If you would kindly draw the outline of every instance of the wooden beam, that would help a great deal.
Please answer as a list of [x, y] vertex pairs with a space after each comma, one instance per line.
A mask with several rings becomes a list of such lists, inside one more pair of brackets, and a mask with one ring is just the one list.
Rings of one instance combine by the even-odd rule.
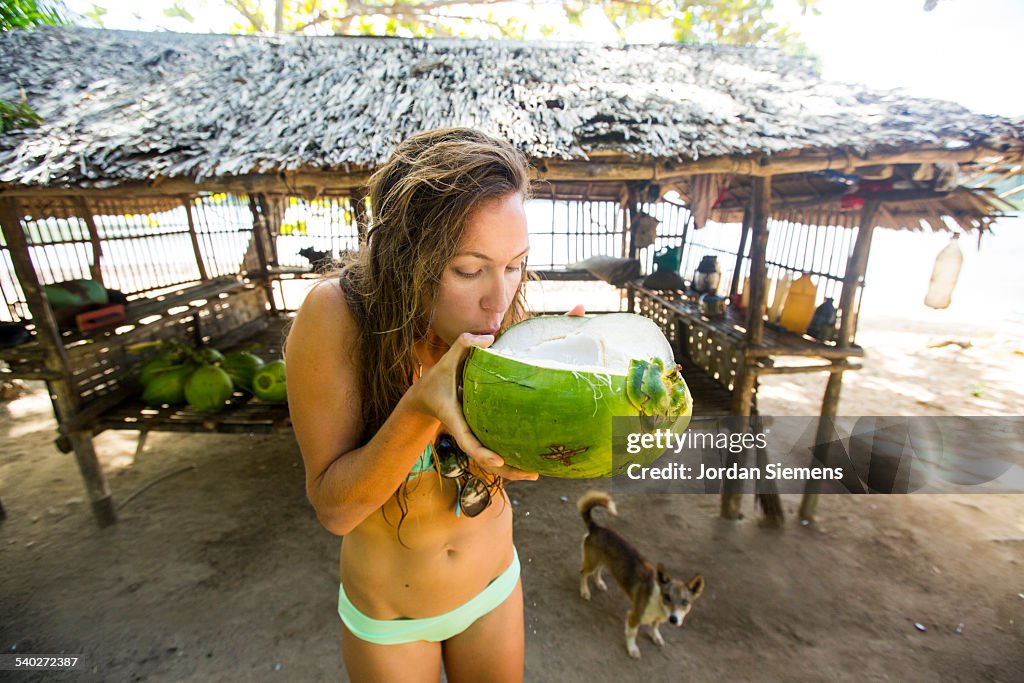
[[758, 376], [765, 375], [779, 375], [800, 374], [818, 372], [840, 373], [850, 370], [859, 370], [863, 366], [859, 364], [848, 364], [841, 361], [829, 363], [798, 366], [770, 366], [766, 367], [758, 366], [754, 366], [753, 370]]
[[742, 222], [742, 232], [734, 266], [732, 278], [729, 291], [730, 297], [734, 296], [738, 293], [739, 279], [747, 243], [749, 238], [752, 213], [749, 202], [745, 207]]
[[770, 208], [771, 196], [771, 177], [754, 178], [753, 192], [751, 204], [751, 226], [752, 230], [750, 284], [751, 291], [748, 300], [748, 317], [747, 340], [750, 347], [762, 343], [764, 327], [763, 310], [766, 299], [765, 282], [767, 271], [765, 260], [768, 237], [768, 222], [771, 212]]
[[[751, 291], [748, 300], [748, 319], [746, 342], [747, 346], [756, 346], [762, 342], [764, 329], [763, 310], [766, 296], [765, 287], [766, 266], [765, 262], [771, 197], [771, 177], [755, 177], [749, 210], [749, 221], [752, 238], [750, 254], [751, 261], [750, 284]], [[757, 374], [752, 363], [745, 358], [739, 369], [732, 396], [732, 414], [747, 417], [751, 416]], [[721, 517], [729, 519], [739, 519], [742, 494], [731, 490], [723, 481], [721, 500]], [[774, 526], [781, 523], [781, 506], [776, 493], [761, 494], [762, 507], [766, 514], [766, 522]]]
[[209, 280], [204, 261], [202, 257], [193, 215], [194, 196], [187, 196], [182, 199], [186, 214], [188, 230], [200, 278], [203, 282]]
[[857, 296], [862, 286], [872, 237], [878, 212], [881, 205], [877, 200], [867, 200], [862, 208], [857, 237], [848, 262], [841, 292], [839, 310], [842, 317], [840, 330], [835, 342], [838, 347], [848, 347], [855, 337], [857, 314]]
[[350, 202], [352, 207], [358, 235], [358, 242], [361, 248], [366, 244], [369, 225], [369, 219], [366, 208], [366, 191], [365, 187], [353, 188], [350, 197]]
[[253, 221], [252, 226], [252, 237], [259, 265], [259, 269], [255, 279], [261, 282], [266, 294], [271, 313], [276, 314], [277, 310], [275, 302], [273, 287], [268, 274], [268, 262], [265, 238], [269, 236], [268, 222], [262, 214], [257, 197], [250, 193], [249, 198], [249, 207]]
[[[1018, 163], [1024, 156], [1020, 150], [1004, 151], [981, 147], [960, 149], [926, 148], [861, 156], [840, 151], [829, 153], [817, 151], [793, 156], [739, 156], [715, 157], [683, 162], [631, 161], [622, 157], [591, 156], [609, 160], [596, 162], [588, 159], [579, 161], [535, 160], [530, 176], [537, 180], [575, 180], [585, 182], [641, 180], [657, 181], [707, 173], [724, 173], [760, 177], [835, 169], [840, 170], [887, 164], [911, 164], [949, 162], [965, 164], [982, 161]], [[97, 188], [73, 186], [49, 187], [28, 187], [0, 183], [0, 196], [25, 196], [82, 194], [92, 197], [118, 197], [210, 192], [306, 194], [345, 194], [366, 184], [372, 170], [366, 167], [354, 167], [347, 171], [319, 171], [311, 169], [267, 174], [252, 174], [206, 179], [198, 183], [187, 177], [157, 179], [124, 183], [113, 187]]]
[[[866, 201], [862, 209], [857, 237], [847, 266], [840, 298], [841, 323], [836, 342], [839, 347], [849, 347], [854, 337], [858, 312], [856, 305], [857, 295], [863, 283], [876, 218], [881, 207], [880, 202]], [[827, 464], [829, 442], [831, 442], [832, 418], [837, 415], [842, 382], [842, 373], [831, 373], [823, 396], [821, 413], [815, 440], [814, 457], [818, 462]], [[810, 479], [807, 484], [799, 512], [801, 520], [807, 523], [813, 522], [821, 486], [820, 481]]]
[[[42, 285], [32, 262], [28, 243], [22, 227], [23, 213], [17, 198], [0, 197], [0, 225], [6, 238], [13, 268], [24, 293], [36, 332], [36, 341], [44, 350], [44, 363], [46, 370], [58, 377], [47, 381], [58, 423], [63, 434], [63, 424], [76, 414], [80, 401], [74, 386], [71, 369], [57, 324], [45, 296]], [[65, 433], [73, 450], [91, 502], [93, 512], [99, 526], [104, 527], [114, 523], [116, 518], [109, 488], [93, 447], [90, 430], [77, 430]]]
[[93, 255], [92, 263], [90, 265], [90, 273], [91, 279], [101, 284], [104, 284], [101, 265], [102, 257], [102, 243], [94, 219], [92, 211], [87, 198], [83, 196], [77, 196], [75, 202], [79, 213], [79, 217], [86, 225], [89, 233], [89, 237]]

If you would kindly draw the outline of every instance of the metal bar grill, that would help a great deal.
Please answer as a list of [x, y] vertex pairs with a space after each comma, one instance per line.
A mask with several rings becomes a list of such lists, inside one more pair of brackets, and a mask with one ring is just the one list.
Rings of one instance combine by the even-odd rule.
[[289, 196], [284, 206], [276, 242], [279, 264], [284, 267], [310, 267], [310, 261], [298, 254], [299, 250], [309, 247], [318, 252], [327, 252], [332, 258], [339, 256], [341, 252], [359, 249], [359, 238], [358, 227], [351, 198], [343, 196], [326, 196], [311, 200]]
[[[210, 278], [234, 275], [242, 271], [242, 264], [252, 239], [252, 220], [248, 196], [219, 193], [200, 196], [194, 199], [191, 205], [201, 257]], [[187, 221], [184, 227], [187, 230]]]
[[618, 204], [613, 201], [569, 201], [544, 198], [536, 198], [528, 201], [527, 208], [531, 249], [529, 259], [530, 268], [536, 270], [548, 270], [560, 268], [596, 255], [624, 258], [625, 230]]

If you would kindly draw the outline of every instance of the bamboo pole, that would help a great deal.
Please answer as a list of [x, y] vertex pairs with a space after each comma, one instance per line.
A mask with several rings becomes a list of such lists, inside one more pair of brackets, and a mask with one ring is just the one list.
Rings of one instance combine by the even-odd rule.
[[186, 211], [188, 230], [201, 281], [205, 281], [209, 280], [204, 261], [202, 257], [193, 215], [192, 211], [193, 199], [191, 196], [183, 197], [183, 205]]
[[77, 196], [75, 202], [79, 216], [86, 225], [89, 233], [89, 237], [93, 255], [93, 259], [90, 265], [90, 273], [91, 279], [103, 285], [104, 283], [101, 264], [102, 258], [102, 245], [98, 231], [94, 221], [92, 211], [87, 198], [83, 196]]
[[[855, 332], [858, 312], [855, 305], [858, 291], [862, 285], [876, 218], [881, 205], [876, 201], [870, 200], [865, 202], [861, 212], [859, 228], [854, 247], [848, 262], [840, 297], [840, 310], [842, 318], [837, 338], [837, 346], [848, 348]], [[830, 373], [822, 403], [822, 407], [815, 440], [814, 459], [825, 464], [828, 457], [828, 444], [831, 440], [832, 420], [837, 414], [842, 382], [842, 372]], [[808, 480], [799, 513], [801, 520], [806, 523], [813, 522], [820, 489], [820, 481]]]
[[[20, 203], [14, 198], [0, 198], [0, 224], [6, 237], [13, 268], [24, 293], [36, 330], [36, 341], [44, 351], [44, 366], [57, 377], [46, 382], [53, 401], [55, 415], [63, 433], [63, 425], [74, 417], [78, 409], [79, 399], [74, 387], [70, 366], [57, 325], [31, 260], [28, 243], [22, 228]], [[91, 430], [73, 430], [64, 435], [75, 453], [77, 464], [82, 475], [96, 521], [101, 528], [116, 523], [116, 515], [108, 485], [93, 446]]]

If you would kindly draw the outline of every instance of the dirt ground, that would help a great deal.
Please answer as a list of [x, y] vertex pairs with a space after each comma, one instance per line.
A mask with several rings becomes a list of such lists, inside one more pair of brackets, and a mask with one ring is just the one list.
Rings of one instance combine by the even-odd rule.
[[[821, 500], [817, 524], [803, 528], [796, 520], [797, 497], [783, 498], [789, 521], [780, 532], [760, 528], [748, 499], [744, 521], [720, 520], [717, 497], [690, 495], [619, 495], [620, 518], [610, 523], [645, 553], [680, 575], [703, 574], [708, 587], [681, 631], [667, 626], [662, 651], [642, 635], [640, 662], [626, 656], [621, 632], [627, 603], [614, 587], [587, 603], [577, 596], [578, 545], [583, 529], [572, 503], [595, 482], [548, 479], [510, 486], [525, 590], [528, 681], [1024, 681], [1024, 495], [829, 496]], [[120, 523], [103, 531], [95, 528], [73, 458], [54, 449], [54, 423], [42, 385], [30, 382], [30, 394], [0, 405], [0, 497], [9, 517], [0, 524], [0, 654], [80, 654], [83, 663], [76, 673], [3, 673], [2, 680], [179, 681], [347, 681], [341, 665], [335, 608], [338, 539], [320, 528], [304, 497], [300, 456], [291, 436], [151, 435], [137, 458], [134, 432], [105, 432], [96, 441], [119, 509]], [[898, 321], [864, 320], [859, 341], [873, 350], [866, 369], [848, 375], [841, 412], [865, 414], [1016, 414], [1023, 403], [1024, 356], [1018, 331], [935, 330]], [[766, 414], [815, 414], [824, 384], [822, 377], [765, 383], [760, 404]], [[951, 340], [970, 344], [928, 347]]]

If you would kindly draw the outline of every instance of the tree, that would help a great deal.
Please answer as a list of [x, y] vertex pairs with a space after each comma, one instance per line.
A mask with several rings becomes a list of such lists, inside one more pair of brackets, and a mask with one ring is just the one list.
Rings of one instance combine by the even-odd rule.
[[[213, 2], [233, 9], [240, 19], [232, 30], [245, 33], [304, 32], [312, 29], [337, 35], [488, 36], [519, 38], [524, 36], [528, 24], [495, 7], [525, 4], [532, 8], [543, 3], [537, 0], [525, 3], [493, 2], [486, 0], [175, 0], [165, 14], [191, 21]], [[683, 42], [788, 46], [797, 44], [789, 26], [768, 18], [777, 3], [772, 0], [568, 0], [559, 4], [567, 22], [580, 26], [587, 9], [600, 8], [622, 36], [631, 25], [648, 20], [667, 20], [672, 23], [676, 39]], [[785, 0], [816, 13], [817, 0]], [[554, 31], [554, 26], [541, 26], [540, 33], [547, 35]]]
[[65, 14], [66, 10], [61, 2], [50, 2], [46, 0], [3, 0], [0, 4], [0, 31], [4, 31], [21, 28], [30, 28], [34, 26], [64, 24], [68, 23]]
[[[63, 5], [58, 2], [47, 2], [43, 0], [4, 0], [0, 5], [0, 31], [29, 28], [42, 25], [66, 24]], [[0, 98], [0, 134], [16, 129], [37, 126], [42, 123], [42, 119], [28, 104], [24, 91], [22, 91], [20, 101], [14, 102]]]

